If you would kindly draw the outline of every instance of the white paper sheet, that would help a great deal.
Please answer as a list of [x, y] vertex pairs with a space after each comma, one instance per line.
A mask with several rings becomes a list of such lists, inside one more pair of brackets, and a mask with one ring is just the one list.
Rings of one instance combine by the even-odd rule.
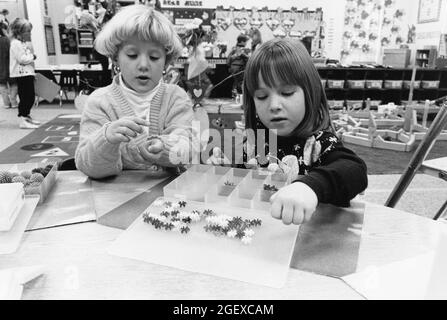
[[5, 232], [0, 232], [0, 254], [8, 254], [13, 253], [17, 250], [19, 246], [24, 232], [30, 220], [39, 201], [40, 197], [38, 196], [27, 196], [24, 205], [19, 213], [13, 226], [9, 231]]
[[[245, 219], [261, 218], [262, 222], [261, 227], [253, 228], [255, 232], [252, 243], [248, 245], [242, 244], [240, 240], [223, 237], [218, 237], [203, 230], [205, 222], [193, 223], [189, 234], [182, 234], [173, 231], [157, 230], [151, 225], [144, 223], [141, 216], [115, 241], [109, 249], [109, 253], [115, 255], [177, 268], [184, 270], [212, 275], [278, 288], [282, 287], [286, 281], [295, 242], [300, 226], [292, 225], [285, 226], [281, 221], [273, 219], [267, 212], [231, 207], [220, 207], [216, 205], [192, 201], [188, 201], [186, 211], [211, 209], [217, 213], [232, 216], [239, 216]], [[175, 199], [165, 198], [176, 203]]]

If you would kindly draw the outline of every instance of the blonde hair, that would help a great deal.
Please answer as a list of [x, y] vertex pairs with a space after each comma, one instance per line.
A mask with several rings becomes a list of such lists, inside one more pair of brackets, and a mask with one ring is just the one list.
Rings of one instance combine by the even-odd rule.
[[248, 61], [244, 73], [243, 97], [245, 110], [246, 123], [246, 127], [255, 129], [257, 124], [255, 104], [253, 99], [254, 93], [259, 87], [259, 76], [261, 76], [266, 85], [271, 88], [275, 88], [283, 84], [294, 85], [301, 87], [305, 100], [305, 117], [295, 130], [295, 134], [300, 137], [308, 137], [316, 133], [321, 130], [333, 130], [329, 114], [329, 110], [324, 89], [322, 86], [319, 74], [313, 63], [309, 54], [303, 44], [297, 40], [285, 39], [272, 39], [262, 44], [253, 54]]
[[115, 60], [122, 45], [128, 38], [135, 36], [144, 41], [156, 42], [164, 47], [166, 51], [166, 66], [179, 57], [183, 48], [183, 45], [172, 24], [162, 13], [158, 12], [152, 8], [144, 5], [129, 5], [120, 10], [111, 20], [107, 22], [96, 38], [95, 43], [95, 47], [98, 52]]
[[18, 39], [18, 40], [22, 40], [22, 34], [26, 32], [30, 32], [32, 29], [32, 24], [28, 20], [21, 18], [16, 18], [11, 24], [9, 28], [11, 33], [12, 37]]

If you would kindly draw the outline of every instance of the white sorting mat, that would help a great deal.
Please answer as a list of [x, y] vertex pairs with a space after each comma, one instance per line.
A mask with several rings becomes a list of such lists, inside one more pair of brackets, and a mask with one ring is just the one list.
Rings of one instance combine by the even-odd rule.
[[[131, 226], [118, 237], [108, 250], [110, 254], [176, 268], [188, 271], [207, 274], [271, 287], [280, 288], [285, 284], [295, 243], [299, 229], [296, 225], [284, 225], [282, 221], [273, 219], [268, 212], [236, 207], [228, 207], [210, 203], [205, 203], [187, 200], [187, 206], [180, 210], [185, 211], [200, 210], [211, 209], [217, 214], [222, 214], [230, 216], [238, 216], [244, 219], [262, 219], [262, 226], [253, 228], [254, 233], [251, 244], [245, 245], [238, 239], [217, 236], [204, 230], [205, 220], [191, 224], [191, 231], [185, 235], [178, 232], [155, 229], [152, 225], [145, 223], [141, 214]], [[157, 214], [164, 209], [153, 204], [148, 208], [149, 212]], [[163, 201], [179, 202], [176, 198], [163, 197]]]

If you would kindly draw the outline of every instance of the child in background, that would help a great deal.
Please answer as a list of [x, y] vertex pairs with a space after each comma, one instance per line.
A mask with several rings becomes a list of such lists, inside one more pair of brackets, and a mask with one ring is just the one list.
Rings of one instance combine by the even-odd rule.
[[32, 25], [28, 20], [21, 18], [17, 18], [10, 25], [11, 38], [10, 49], [10, 77], [13, 82], [17, 83], [19, 100], [18, 111], [18, 115], [21, 119], [20, 128], [25, 129], [34, 129], [39, 127], [40, 123], [32, 118], [31, 119], [30, 112], [35, 101], [34, 78], [35, 76], [34, 61], [36, 57], [33, 51], [31, 40], [31, 35]]
[[8, 26], [4, 23], [0, 21], [0, 93], [2, 97], [3, 103], [5, 108], [17, 108], [18, 105], [17, 100], [17, 84], [12, 81], [9, 76], [10, 50], [10, 43], [8, 31]]
[[246, 35], [242, 34], [237, 37], [237, 44], [230, 52], [227, 59], [227, 63], [229, 66], [229, 73], [234, 76], [232, 91], [233, 97], [237, 94], [241, 94], [242, 92], [243, 73], [249, 56], [250, 50], [246, 47], [248, 39]]
[[[326, 97], [318, 73], [305, 47], [298, 41], [286, 39], [274, 39], [264, 43], [253, 53], [246, 66], [244, 77], [244, 104], [247, 129], [273, 131], [277, 139], [277, 150], [269, 150], [268, 142], [263, 146], [256, 145], [252, 156], [264, 149], [267, 154], [276, 151], [278, 159], [282, 159], [280, 167], [287, 163], [287, 168], [292, 171], [293, 182], [282, 188], [271, 197], [271, 213], [274, 218], [280, 219], [286, 224], [299, 224], [309, 221], [319, 203], [329, 203], [339, 206], [349, 206], [350, 200], [367, 188], [367, 165], [353, 152], [345, 147], [335, 134], [331, 122]], [[252, 163], [255, 158], [249, 159], [250, 155], [244, 154], [244, 162]]]
[[130, 5], [119, 11], [102, 29], [95, 41], [96, 50], [109, 57], [120, 70], [109, 86], [94, 91], [86, 101], [81, 120], [80, 141], [75, 154], [76, 167], [87, 175], [93, 178], [101, 178], [118, 174], [124, 169], [137, 169], [146, 170], [153, 175], [165, 174], [167, 168], [176, 168], [182, 164], [190, 161], [194, 152], [198, 152], [196, 132], [192, 128], [193, 113], [191, 101], [185, 91], [178, 86], [164, 83], [162, 79], [165, 68], [181, 54], [182, 44], [171, 23], [164, 15], [147, 6], [141, 5]]

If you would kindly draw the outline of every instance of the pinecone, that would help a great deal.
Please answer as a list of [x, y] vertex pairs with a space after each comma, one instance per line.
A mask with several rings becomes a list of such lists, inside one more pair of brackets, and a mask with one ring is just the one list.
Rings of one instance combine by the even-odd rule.
[[3, 183], [11, 183], [12, 178], [11, 177], [10, 173], [6, 171], [0, 171], [0, 184]]
[[21, 184], [25, 185], [26, 179], [23, 177], [19, 175], [17, 177], [16, 175], [13, 179], [12, 177], [12, 182], [15, 183], [23, 183]]
[[30, 178], [30, 181], [33, 182], [39, 182], [39, 185], [44, 179], [44, 175], [40, 173], [33, 173]]
[[19, 174], [26, 179], [29, 179], [31, 177], [32, 173], [29, 171], [24, 171]]

